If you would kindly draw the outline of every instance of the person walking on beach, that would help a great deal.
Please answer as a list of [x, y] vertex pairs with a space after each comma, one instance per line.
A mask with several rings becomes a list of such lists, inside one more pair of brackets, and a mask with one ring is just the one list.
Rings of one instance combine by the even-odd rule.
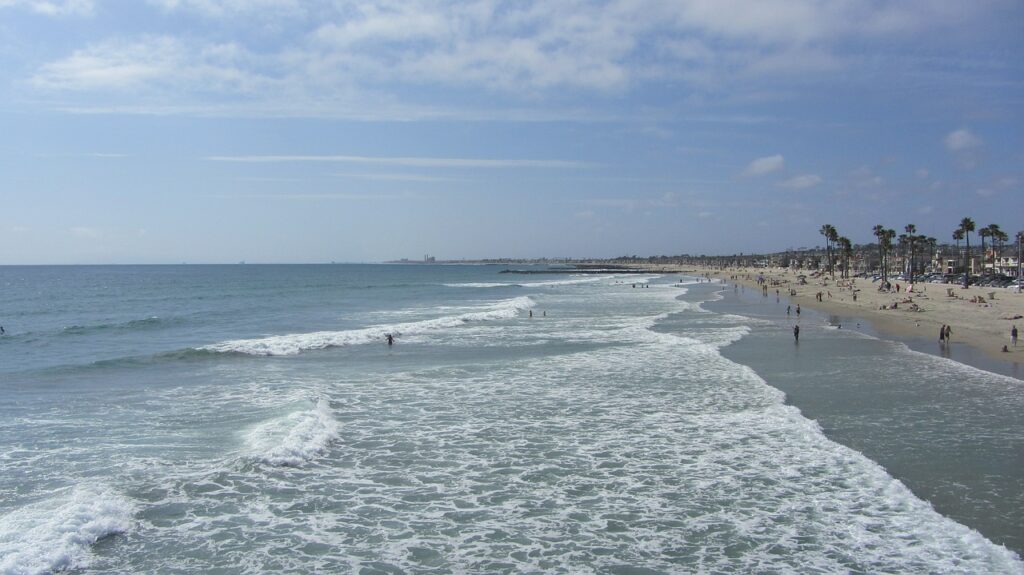
[[787, 309], [786, 310], [787, 316], [790, 316], [791, 312], [791, 306], [789, 305], [787, 305]]
[[796, 314], [799, 319], [801, 312], [801, 307], [798, 303], [797, 305], [796, 308]]
[[1017, 347], [1018, 331], [1016, 325], [1013, 325], [1011, 329], [1011, 342], [1014, 347]]
[[800, 329], [799, 325], [795, 325], [793, 329], [794, 339], [795, 337], [795, 342], [798, 343], [799, 341], [799, 337]]
[[951, 343], [951, 332], [952, 334], [951, 326], [947, 325], [945, 327], [945, 336], [947, 343]]
[[944, 345], [946, 336], [945, 335], [945, 331], [947, 326], [944, 324], [940, 327], [939, 338], [940, 344]]

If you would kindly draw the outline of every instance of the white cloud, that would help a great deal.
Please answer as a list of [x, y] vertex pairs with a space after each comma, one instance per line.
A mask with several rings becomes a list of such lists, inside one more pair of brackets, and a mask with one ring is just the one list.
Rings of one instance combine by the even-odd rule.
[[976, 190], [976, 195], [983, 197], [991, 197], [995, 195], [995, 191], [989, 188], [980, 188]]
[[1016, 188], [1020, 184], [1020, 180], [1018, 178], [1011, 176], [1007, 176], [998, 179], [995, 183], [995, 187], [1002, 189], [1009, 189]]
[[251, 92], [266, 84], [258, 77], [241, 70], [250, 58], [246, 51], [234, 44], [212, 44], [196, 46], [168, 36], [152, 36], [133, 41], [109, 40], [75, 51], [69, 57], [44, 65], [31, 80], [33, 84], [43, 89], [63, 91], [108, 91], [121, 92], [172, 91], [182, 95], [195, 91], [240, 93]]
[[243, 14], [252, 14], [264, 16], [270, 14], [302, 14], [302, 4], [297, 0], [147, 0], [149, 4], [157, 6], [166, 11], [187, 11], [197, 13], [206, 17], [233, 17]]
[[636, 208], [638, 204], [638, 201], [634, 199], [624, 198], [597, 198], [593, 199], [585, 200], [584, 203], [595, 206], [621, 209], [627, 212], [633, 212]]
[[751, 176], [759, 176], [775, 172], [783, 168], [785, 163], [782, 155], [774, 155], [755, 159], [751, 162], [744, 171], [742, 175]]
[[85, 239], [95, 239], [102, 236], [102, 231], [97, 228], [81, 226], [73, 227], [68, 230], [70, 234], [78, 238]]
[[979, 159], [982, 155], [984, 142], [977, 136], [966, 129], [961, 129], [949, 133], [944, 139], [944, 144], [947, 149], [953, 156], [958, 166], [963, 169], [968, 170], [976, 168], [979, 163]]
[[34, 0], [0, 0], [0, 9], [11, 7], [22, 7], [36, 13], [51, 16], [88, 15], [93, 13], [94, 5], [94, 0], [66, 0], [62, 1]]
[[346, 178], [377, 181], [388, 181], [427, 182], [443, 182], [466, 181], [464, 178], [460, 178], [439, 176], [433, 176], [422, 174], [373, 173], [335, 173], [334, 176], [341, 178]]
[[976, 136], [966, 129], [961, 129], [952, 132], [945, 137], [944, 141], [948, 150], [952, 152], [958, 152], [970, 150], [980, 147], [983, 143], [981, 139]]
[[379, 157], [336, 155], [268, 155], [264, 156], [212, 156], [205, 158], [210, 161], [225, 162], [256, 163], [326, 162], [331, 163], [352, 163], [429, 168], [585, 168], [593, 165], [581, 162], [558, 160], [539, 160], [517, 159], [507, 160], [489, 159], [443, 158], [417, 157]]
[[[896, 36], [964, 20], [963, 11], [929, 0], [914, 0], [886, 5], [810, 0], [691, 0], [684, 2], [621, 0], [595, 5], [573, 2], [467, 0], [463, 2], [372, 0], [148, 0], [148, 4], [178, 16], [223, 19], [228, 32], [235, 26], [256, 32], [226, 37], [235, 40], [217, 43], [198, 36], [110, 39], [87, 46], [37, 69], [32, 85], [43, 90], [95, 92], [98, 100], [90, 108], [141, 113], [187, 113], [321, 116], [428, 116], [423, 110], [406, 110], [395, 103], [414, 103], [419, 86], [479, 89], [528, 102], [570, 90], [615, 97], [647, 82], [680, 81], [717, 92], [755, 76], [770, 79], [783, 75], [835, 70], [847, 65], [833, 51], [841, 40]], [[37, 0], [0, 0], [0, 6], [32, 6], [69, 12], [91, 9], [92, 0], [68, 0], [62, 3]], [[457, 107], [442, 112], [463, 117], [473, 111]], [[129, 101], [112, 101], [102, 95], [118, 91]], [[87, 112], [89, 104], [65, 105], [64, 109]]]
[[802, 175], [799, 175], [780, 183], [779, 187], [796, 190], [807, 189], [818, 185], [823, 181], [821, 177], [813, 174], [806, 174]]
[[665, 192], [660, 199], [655, 201], [655, 205], [666, 207], [675, 207], [678, 203], [678, 194], [674, 192]]
[[849, 181], [851, 186], [862, 189], [873, 188], [878, 188], [884, 183], [882, 178], [875, 173], [872, 169], [866, 166], [863, 166], [849, 173]]
[[924, 168], [919, 168], [915, 173], [916, 176], [920, 179], [928, 179], [930, 175], [930, 171]]
[[213, 194], [207, 197], [218, 199], [235, 200], [246, 199], [269, 200], [310, 201], [330, 200], [353, 201], [402, 200], [414, 198], [414, 194], [408, 192], [393, 194], [358, 193], [255, 193], [233, 194]]

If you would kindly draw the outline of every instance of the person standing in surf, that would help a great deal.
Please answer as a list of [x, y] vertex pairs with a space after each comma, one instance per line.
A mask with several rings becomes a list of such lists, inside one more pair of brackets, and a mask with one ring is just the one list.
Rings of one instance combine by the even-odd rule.
[[795, 325], [793, 329], [794, 339], [795, 337], [795, 342], [798, 343], [799, 341], [800, 328], [799, 325]]

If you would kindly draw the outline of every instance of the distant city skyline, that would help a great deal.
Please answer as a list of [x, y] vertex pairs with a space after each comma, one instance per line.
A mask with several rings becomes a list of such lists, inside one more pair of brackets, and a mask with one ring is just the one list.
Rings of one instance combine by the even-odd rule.
[[964, 216], [983, 226], [996, 222], [1011, 237], [1024, 226], [1024, 4], [1013, 0], [875, 2], [648, 0], [595, 2], [200, 0], [0, 0], [0, 264], [366, 262], [432, 257], [448, 259], [641, 256], [772, 252], [824, 244], [818, 228], [828, 223], [855, 243], [871, 243], [874, 224], [900, 230], [908, 224], [946, 244]]

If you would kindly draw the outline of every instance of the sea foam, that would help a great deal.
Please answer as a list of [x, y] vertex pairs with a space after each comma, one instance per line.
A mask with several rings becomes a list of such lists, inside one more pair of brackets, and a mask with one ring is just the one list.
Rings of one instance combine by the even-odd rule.
[[131, 529], [134, 506], [127, 498], [111, 491], [88, 487], [76, 487], [39, 502], [22, 507], [0, 518], [0, 575], [21, 575], [50, 573], [83, 566], [89, 563], [89, 547], [97, 541], [110, 535], [127, 532]]
[[445, 287], [468, 288], [481, 288], [514, 287], [531, 288], [565, 286], [599, 282], [612, 276], [589, 276], [585, 277], [578, 277], [573, 279], [551, 280], [528, 282], [505, 283], [489, 282], [444, 283]]
[[261, 356], [295, 355], [304, 351], [351, 345], [367, 344], [381, 341], [386, 333], [414, 335], [456, 327], [469, 322], [509, 319], [534, 306], [533, 300], [525, 296], [497, 302], [483, 307], [479, 310], [414, 322], [375, 326], [353, 330], [316, 332], [300, 334], [291, 334], [254, 339], [232, 340], [202, 347], [198, 350], [225, 353], [239, 353]]
[[268, 464], [278, 466], [298, 466], [324, 452], [332, 441], [338, 437], [339, 425], [334, 418], [327, 401], [320, 399], [312, 409], [297, 411], [261, 424], [251, 429], [246, 436], [246, 442], [250, 451], [256, 459]]

